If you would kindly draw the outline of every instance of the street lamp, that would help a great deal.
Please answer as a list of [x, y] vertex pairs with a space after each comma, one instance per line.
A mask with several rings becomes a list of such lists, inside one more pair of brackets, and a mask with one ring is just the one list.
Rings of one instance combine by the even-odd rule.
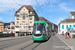
[[10, 27], [10, 34], [11, 32], [11, 28], [12, 16], [12, 10], [14, 10], [14, 8], [11, 8], [11, 16]]

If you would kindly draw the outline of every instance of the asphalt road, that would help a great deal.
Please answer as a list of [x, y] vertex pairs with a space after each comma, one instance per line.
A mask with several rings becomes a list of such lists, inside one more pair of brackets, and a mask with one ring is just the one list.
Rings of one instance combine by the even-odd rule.
[[29, 37], [28, 37], [17, 39], [11, 40], [0, 42], [0, 50], [69, 50], [69, 49], [59, 38], [55, 36], [51, 36], [49, 40], [47, 41], [41, 42], [37, 42], [33, 43], [31, 36]]

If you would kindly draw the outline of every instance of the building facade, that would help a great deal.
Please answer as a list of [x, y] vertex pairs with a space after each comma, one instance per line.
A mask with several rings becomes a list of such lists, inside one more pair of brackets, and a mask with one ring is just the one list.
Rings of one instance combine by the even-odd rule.
[[33, 6], [28, 5], [27, 6], [23, 6], [16, 11], [15, 16], [15, 33], [16, 37], [19, 33], [26, 33], [26, 34], [34, 32], [33, 31], [33, 27], [34, 21], [38, 21], [39, 19], [38, 15], [36, 13], [32, 7]]
[[4, 23], [4, 33], [11, 33], [11, 32], [15, 33], [15, 22], [10, 22], [12, 23]]
[[2, 22], [0, 22], [0, 32], [3, 32], [4, 27], [4, 23]]
[[69, 19], [75, 19], [75, 12], [70, 12], [69, 17]]
[[52, 31], [57, 32], [58, 30], [58, 26], [55, 24], [49, 21], [43, 17], [39, 17], [39, 21], [45, 21], [49, 24], [49, 28], [50, 27]]
[[62, 21], [61, 22], [58, 26], [58, 30], [59, 34], [62, 34], [67, 32], [69, 27], [71, 29], [72, 26], [75, 26], [75, 19], [64, 19], [66, 20]]
[[67, 32], [69, 28], [71, 30], [73, 25], [74, 27], [75, 25], [75, 12], [70, 12], [69, 19], [66, 19], [60, 22], [58, 26], [58, 30], [59, 34], [63, 34]]

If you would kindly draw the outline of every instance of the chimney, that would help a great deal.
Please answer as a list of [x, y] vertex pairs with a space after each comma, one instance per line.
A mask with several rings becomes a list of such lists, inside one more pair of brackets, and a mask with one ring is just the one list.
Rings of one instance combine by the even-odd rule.
[[62, 19], [59, 21], [62, 22]]

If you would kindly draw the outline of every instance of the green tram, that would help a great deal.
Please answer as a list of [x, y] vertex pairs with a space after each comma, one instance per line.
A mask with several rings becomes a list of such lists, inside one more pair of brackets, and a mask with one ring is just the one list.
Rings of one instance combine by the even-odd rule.
[[35, 21], [34, 24], [33, 29], [32, 40], [35, 41], [43, 41], [48, 40], [48, 39], [50, 36], [50, 28], [47, 23], [46, 21]]

